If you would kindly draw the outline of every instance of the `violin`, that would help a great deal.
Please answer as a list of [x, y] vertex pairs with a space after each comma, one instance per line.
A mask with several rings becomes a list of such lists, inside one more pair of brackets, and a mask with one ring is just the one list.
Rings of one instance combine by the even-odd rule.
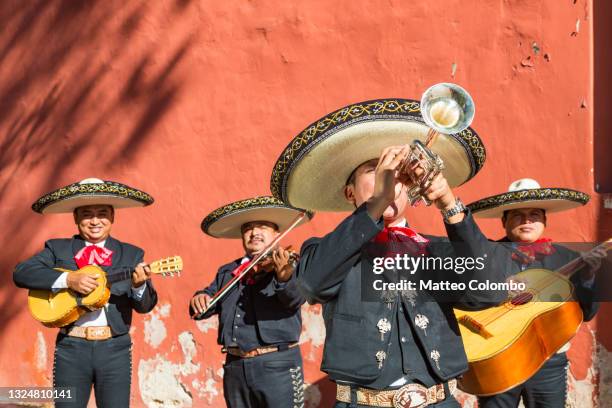
[[[257, 273], [262, 271], [269, 272], [275, 272], [276, 270], [274, 261], [273, 256], [273, 250], [267, 254], [254, 266], [253, 270]], [[294, 267], [296, 266], [299, 260], [299, 253], [293, 250], [291, 245], [286, 248], [289, 253], [288, 263]]]

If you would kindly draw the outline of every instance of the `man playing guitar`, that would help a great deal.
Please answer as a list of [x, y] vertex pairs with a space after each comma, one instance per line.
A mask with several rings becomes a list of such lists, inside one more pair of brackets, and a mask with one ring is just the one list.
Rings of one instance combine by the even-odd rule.
[[107, 272], [112, 268], [132, 268], [131, 280], [118, 282], [111, 287], [111, 295], [109, 301], [103, 308], [85, 313], [76, 322], [60, 329], [57, 337], [54, 357], [53, 386], [75, 388], [75, 400], [56, 401], [55, 407], [87, 407], [93, 383], [95, 393], [96, 405], [100, 407], [128, 407], [130, 402], [131, 358], [132, 345], [129, 333], [133, 310], [139, 313], [149, 313], [157, 303], [157, 294], [149, 278], [150, 270], [143, 261], [145, 251], [135, 246], [120, 241], [110, 236], [116, 208], [139, 207], [152, 204], [153, 199], [146, 193], [118, 183], [96, 179], [87, 179], [42, 196], [32, 207], [34, 211], [44, 214], [55, 213], [72, 213], [79, 233], [71, 238], [47, 240], [42, 251], [19, 264], [14, 271], [13, 280], [18, 287], [56, 291], [69, 289], [82, 295], [90, 294], [98, 285], [96, 278], [87, 274], [62, 272], [55, 269], [77, 270], [87, 265], [97, 265]]
[[[572, 190], [557, 188], [543, 188], [533, 179], [522, 179], [511, 183], [508, 192], [476, 201], [468, 206], [477, 218], [500, 218], [506, 236], [497, 242], [508, 243], [513, 261], [513, 269], [506, 272], [510, 276], [529, 268], [542, 268], [554, 270], [566, 264], [580, 255], [565, 247], [552, 243], [550, 239], [544, 237], [548, 213], [564, 211], [586, 204], [589, 198], [586, 194]], [[535, 374], [524, 383], [509, 390], [492, 396], [479, 397], [479, 406], [483, 408], [518, 408], [521, 397], [526, 408], [565, 407], [567, 395], [567, 376], [568, 360], [565, 353], [569, 346], [569, 342], [549, 359], [544, 364]], [[584, 261], [588, 265], [570, 279], [576, 288], [576, 296], [582, 310], [584, 322], [593, 318], [599, 306], [594, 300], [594, 272], [601, 266], [601, 259], [607, 255], [604, 249], [596, 249], [583, 255]]]

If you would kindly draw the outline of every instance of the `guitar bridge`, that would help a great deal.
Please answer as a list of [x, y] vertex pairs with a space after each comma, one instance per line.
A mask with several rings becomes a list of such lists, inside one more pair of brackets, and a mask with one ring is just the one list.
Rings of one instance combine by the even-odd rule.
[[458, 320], [460, 324], [461, 324], [473, 332], [480, 335], [486, 339], [491, 338], [493, 335], [486, 329], [484, 325], [480, 323], [475, 319], [467, 315], [462, 315]]

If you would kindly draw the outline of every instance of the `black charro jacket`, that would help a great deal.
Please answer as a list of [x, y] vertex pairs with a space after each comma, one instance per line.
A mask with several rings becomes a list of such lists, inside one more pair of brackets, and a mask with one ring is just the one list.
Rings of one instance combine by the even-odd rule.
[[[195, 319], [206, 319], [216, 314], [219, 316], [218, 344], [228, 347], [234, 343], [230, 335], [235, 316], [237, 303], [243, 299], [252, 304], [254, 316], [241, 316], [253, 325], [256, 331], [258, 344], [250, 344], [255, 347], [298, 342], [301, 332], [301, 314], [300, 309], [305, 300], [297, 288], [295, 273], [288, 282], [277, 282], [274, 273], [269, 273], [256, 283], [252, 285], [237, 284], [226, 295], [204, 314]], [[220, 267], [214, 279], [209, 286], [196, 292], [193, 296], [204, 293], [213, 296], [233, 278], [232, 272], [240, 265], [242, 259], [237, 259]], [[195, 312], [190, 305], [189, 310], [190, 316], [194, 316]]]
[[[322, 303], [326, 332], [325, 346], [321, 369], [329, 374], [333, 381], [345, 381], [365, 387], [375, 382], [380, 375], [385, 362], [402, 356], [387, 356], [381, 367], [376, 357], [377, 351], [384, 347], [388, 352], [390, 344], [381, 345], [381, 336], [377, 324], [383, 319], [393, 322], [392, 309], [382, 302], [366, 302], [362, 300], [362, 255], [361, 251], [384, 227], [382, 220], [374, 221], [368, 213], [364, 204], [326, 236], [307, 240], [302, 246], [298, 272], [298, 285], [310, 303]], [[418, 343], [422, 358], [439, 381], [445, 381], [458, 376], [467, 370], [468, 365], [453, 308], [479, 309], [500, 303], [506, 299], [507, 293], [500, 291], [474, 291], [466, 290], [450, 302], [441, 301], [428, 291], [419, 291], [413, 306], [406, 308], [409, 315], [408, 323], [412, 326], [414, 335], [413, 340]], [[510, 258], [498, 255], [496, 249], [481, 232], [468, 211], [464, 220], [456, 224], [444, 224], [450, 241], [463, 244], [455, 253], [453, 245], [445, 245], [447, 253], [435, 255], [457, 256], [459, 251], [463, 256], [481, 257], [485, 254], [495, 266], [469, 272], [459, 275], [451, 272], [455, 281], [467, 282], [472, 279], [483, 281], [488, 279], [498, 282], [504, 282]], [[428, 316], [429, 322], [426, 332], [414, 326], [416, 315]], [[446, 238], [427, 236], [431, 244], [447, 242]]]
[[[18, 264], [13, 274], [13, 279], [16, 285], [21, 288], [51, 290], [52, 285], [62, 273], [52, 268], [61, 268], [71, 270], [78, 270], [74, 257], [78, 251], [85, 246], [85, 241], [77, 235], [71, 238], [61, 239], [53, 239], [46, 241], [44, 249], [32, 257]], [[136, 299], [131, 296], [131, 280], [117, 282], [111, 286], [111, 296], [105, 309], [106, 317], [114, 335], [120, 335], [128, 333], [132, 318], [132, 310], [141, 313], [146, 313], [151, 311], [157, 303], [157, 294], [151, 280], [147, 281], [145, 290], [141, 299]], [[112, 265], [108, 267], [102, 267], [107, 273], [128, 268], [133, 268], [144, 259], [144, 252], [141, 248], [120, 241], [109, 236], [106, 241], [105, 247], [113, 251], [112, 260]]]

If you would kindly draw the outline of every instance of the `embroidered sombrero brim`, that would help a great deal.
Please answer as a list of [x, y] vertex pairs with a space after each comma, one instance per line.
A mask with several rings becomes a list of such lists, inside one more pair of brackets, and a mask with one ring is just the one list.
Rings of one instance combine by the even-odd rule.
[[148, 194], [139, 190], [120, 183], [100, 180], [102, 182], [88, 183], [75, 183], [61, 188], [44, 195], [40, 198], [32, 205], [32, 209], [36, 212], [43, 214], [58, 213], [72, 213], [75, 208], [90, 205], [110, 205], [116, 208], [142, 207], [152, 204], [155, 200]]
[[560, 188], [539, 188], [535, 189], [527, 189], [503, 193], [482, 199], [469, 204], [468, 207], [476, 218], [501, 218], [504, 212], [512, 209], [529, 208], [539, 208], [549, 212], [556, 212], [569, 210], [586, 204], [589, 200], [589, 195], [575, 190]]
[[[201, 227], [204, 232], [209, 235], [218, 238], [242, 238], [241, 227], [246, 223], [256, 221], [264, 221], [271, 222], [277, 225], [282, 232], [291, 225], [302, 210], [288, 206], [276, 198], [268, 196], [263, 196], [242, 200], [226, 205], [215, 210], [206, 217], [201, 223]], [[315, 215], [308, 211], [305, 218], [297, 225], [301, 225], [309, 221]]]
[[[279, 157], [274, 167], [271, 179], [271, 190], [274, 196], [293, 206], [316, 211], [352, 211], [354, 207], [344, 199], [343, 190], [347, 180], [355, 168], [367, 161], [379, 157], [383, 149], [389, 146], [409, 144], [416, 140], [425, 142], [428, 130], [422, 118], [418, 101], [403, 99], [384, 99], [358, 103], [338, 110], [311, 124], [292, 140]], [[449, 135], [440, 134], [432, 147], [433, 151], [440, 155], [445, 165], [444, 175], [452, 187], [460, 185], [472, 178], [483, 166], [486, 156], [485, 148], [475, 131], [468, 127], [459, 134]]]

